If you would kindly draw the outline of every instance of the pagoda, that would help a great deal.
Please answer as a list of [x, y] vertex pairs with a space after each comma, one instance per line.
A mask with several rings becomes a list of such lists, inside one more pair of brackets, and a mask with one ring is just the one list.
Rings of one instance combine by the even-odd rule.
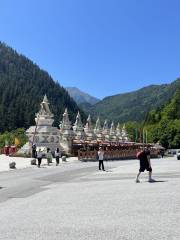
[[95, 136], [92, 125], [91, 116], [89, 115], [87, 119], [86, 126], [85, 124], [84, 130], [86, 135], [86, 139], [87, 141], [91, 141], [95, 139]]
[[54, 119], [53, 120], [54, 115], [51, 112], [49, 106], [49, 102], [46, 95], [45, 95], [40, 105], [40, 109], [38, 113], [36, 113], [36, 115], [35, 119], [36, 125], [35, 126], [31, 126], [28, 130], [27, 128], [26, 134], [28, 137], [30, 145], [36, 144], [37, 147], [42, 147], [49, 148], [54, 151], [57, 147], [61, 149], [59, 141], [59, 132], [58, 128], [52, 126]]
[[95, 128], [94, 129], [94, 133], [97, 141], [103, 141], [104, 139], [104, 135], [103, 137], [102, 131], [101, 124], [99, 116], [96, 122]]
[[60, 128], [60, 143], [66, 153], [71, 153], [72, 147], [72, 143], [74, 135], [72, 130], [72, 126], [70, 120], [69, 121], [69, 116], [67, 108], [66, 108], [64, 113], [63, 116], [62, 122], [61, 122], [59, 126]]
[[118, 122], [116, 129], [116, 136], [118, 141], [122, 142], [122, 135], [120, 127], [120, 125]]
[[82, 123], [81, 118], [79, 111], [78, 112], [78, 113], [76, 117], [76, 120], [73, 127], [74, 136], [74, 140], [84, 140], [85, 138], [84, 128]]
[[109, 141], [110, 139], [110, 134], [109, 136], [110, 132], [108, 124], [108, 122], [109, 121], [105, 120], [103, 127], [102, 133], [104, 136], [105, 141]]
[[110, 140], [113, 141], [117, 141], [116, 130], [115, 129], [114, 122], [112, 121], [110, 129], [110, 133], [109, 137], [110, 135]]
[[122, 133], [120, 134], [122, 134], [122, 138], [123, 142], [128, 142], [129, 140], [126, 128], [125, 124], [124, 124], [122, 129]]

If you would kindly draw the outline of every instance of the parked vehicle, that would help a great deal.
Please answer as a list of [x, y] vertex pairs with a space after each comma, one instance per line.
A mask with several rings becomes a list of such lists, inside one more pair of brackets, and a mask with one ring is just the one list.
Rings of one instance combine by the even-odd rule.
[[180, 160], [180, 150], [178, 150], [177, 153], [177, 160]]

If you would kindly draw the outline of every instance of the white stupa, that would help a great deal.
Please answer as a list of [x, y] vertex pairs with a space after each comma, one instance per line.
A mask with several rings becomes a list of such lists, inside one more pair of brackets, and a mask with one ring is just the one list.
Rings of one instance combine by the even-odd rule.
[[114, 124], [114, 122], [112, 121], [110, 129], [110, 140], [113, 141], [117, 141], [118, 137], [117, 139], [115, 127]]
[[53, 152], [57, 147], [60, 148], [62, 150], [60, 146], [59, 139], [59, 132], [58, 128], [52, 126], [54, 119], [53, 120], [54, 115], [51, 112], [49, 108], [49, 103], [46, 95], [45, 95], [40, 105], [40, 109], [38, 113], [36, 114], [35, 123], [36, 121], [36, 126], [32, 126], [26, 131], [27, 137], [28, 135], [30, 145], [35, 144], [36, 144], [37, 147], [43, 147], [50, 148]]
[[67, 153], [71, 153], [72, 149], [72, 143], [74, 135], [72, 128], [72, 125], [69, 119], [69, 116], [67, 108], [66, 108], [64, 113], [63, 116], [62, 123], [61, 121], [60, 128], [60, 143], [62, 148], [63, 146], [64, 151]]
[[110, 139], [110, 135], [108, 134], [110, 134], [110, 130], [108, 125], [108, 121], [106, 119], [103, 126], [102, 134], [104, 135], [104, 139], [107, 141], [111, 140]]
[[116, 136], [118, 141], [121, 142], [122, 142], [122, 134], [120, 126], [120, 125], [118, 122], [116, 129]]
[[103, 137], [102, 131], [101, 124], [99, 116], [96, 122], [96, 124], [94, 130], [95, 136], [97, 141], [103, 141], [104, 139], [104, 135]]
[[87, 119], [87, 120], [84, 130], [86, 135], [86, 139], [89, 141], [91, 141], [95, 139], [95, 135], [93, 129], [92, 123], [91, 120], [91, 116], [89, 115]]
[[122, 130], [122, 139], [124, 142], [128, 142], [129, 140], [128, 134], [126, 128], [126, 127], [124, 123]]
[[76, 120], [73, 127], [74, 137], [75, 140], [84, 140], [85, 138], [84, 128], [82, 123], [81, 118], [79, 111], [78, 112], [78, 113], [76, 117]]

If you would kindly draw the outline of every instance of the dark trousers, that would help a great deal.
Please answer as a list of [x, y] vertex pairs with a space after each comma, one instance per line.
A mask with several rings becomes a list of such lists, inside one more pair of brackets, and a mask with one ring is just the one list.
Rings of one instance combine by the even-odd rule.
[[103, 160], [99, 160], [99, 170], [101, 170], [101, 166], [102, 166], [102, 170], [104, 170], [104, 165]]
[[59, 163], [59, 158], [61, 157], [57, 156], [56, 159], [56, 165], [60, 164]]
[[36, 158], [37, 156], [36, 150], [32, 150], [32, 158]]
[[39, 158], [37, 159], [38, 161], [38, 167], [40, 167], [42, 159], [43, 158]]

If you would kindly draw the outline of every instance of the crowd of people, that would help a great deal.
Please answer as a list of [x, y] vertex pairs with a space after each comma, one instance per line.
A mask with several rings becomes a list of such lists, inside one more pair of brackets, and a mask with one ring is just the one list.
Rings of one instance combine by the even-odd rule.
[[[43, 152], [41, 148], [38, 148], [38, 151], [36, 146], [37, 145], [33, 144], [32, 149], [32, 156], [35, 160], [36, 158], [38, 163], [37, 166], [40, 168], [43, 156], [44, 156], [44, 150]], [[45, 156], [47, 160], [47, 163], [49, 166], [51, 162], [52, 164], [53, 155], [51, 150], [49, 149], [51, 148], [47, 148], [47, 153], [46, 151]], [[59, 164], [59, 163], [61, 156], [61, 152], [59, 148], [56, 148], [55, 152], [56, 166], [60, 165]]]

